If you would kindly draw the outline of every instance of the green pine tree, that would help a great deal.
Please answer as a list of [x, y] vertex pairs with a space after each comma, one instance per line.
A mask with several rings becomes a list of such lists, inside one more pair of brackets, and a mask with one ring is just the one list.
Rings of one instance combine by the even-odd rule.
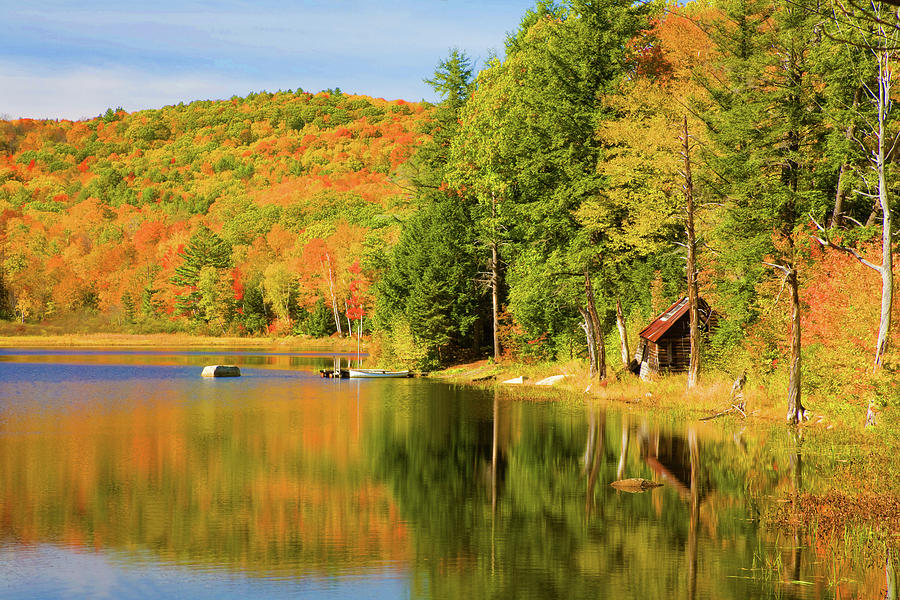
[[175, 274], [171, 278], [171, 283], [184, 289], [176, 298], [176, 309], [181, 313], [196, 319], [204, 319], [205, 313], [200, 306], [203, 296], [198, 287], [201, 271], [206, 267], [211, 267], [217, 269], [228, 269], [231, 265], [231, 246], [202, 224], [191, 237], [187, 246], [182, 253], [183, 261], [175, 270]]

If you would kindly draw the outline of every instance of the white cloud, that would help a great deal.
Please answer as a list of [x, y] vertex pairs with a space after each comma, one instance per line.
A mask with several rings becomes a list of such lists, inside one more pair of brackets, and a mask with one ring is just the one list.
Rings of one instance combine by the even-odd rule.
[[127, 1], [95, 11], [91, 0], [79, 4], [39, 0], [18, 5], [9, 15], [13, 39], [5, 48], [0, 43], [0, 114], [37, 118], [80, 118], [96, 116], [110, 107], [121, 106], [130, 111], [201, 99], [226, 98], [255, 91], [302, 88], [310, 91], [338, 87], [347, 92], [410, 100], [436, 99], [423, 81], [452, 46], [460, 48], [481, 63], [490, 48], [502, 48], [505, 31], [514, 28], [521, 13], [533, 0], [410, 0], [382, 2], [367, 0], [312, 0], [279, 2], [227, 0], [220, 2], [159, 0], [152, 5]]
[[39, 72], [6, 62], [0, 62], [0, 111], [13, 117], [78, 119], [94, 117], [110, 108], [121, 106], [129, 111], [151, 108], [199, 99], [227, 98], [237, 93], [241, 95], [253, 90], [236, 90], [233, 82], [222, 79], [178, 75], [169, 77], [144, 73], [133, 70], [118, 68], [107, 69], [88, 67], [62, 71], [47, 71]]
[[63, 70], [26, 69], [7, 61], [0, 62], [0, 118], [68, 119], [75, 120], [95, 117], [110, 108], [122, 107], [129, 112], [200, 100], [214, 100], [246, 95], [251, 92], [287, 90], [300, 87], [308, 91], [339, 87], [345, 92], [363, 94], [390, 99], [400, 98], [415, 101], [432, 95], [420, 79], [411, 82], [394, 80], [377, 72], [333, 73], [318, 68], [299, 78], [295, 75], [235, 79], [231, 77], [205, 74], [194, 75], [182, 73], [167, 75], [126, 68], [83, 67]]

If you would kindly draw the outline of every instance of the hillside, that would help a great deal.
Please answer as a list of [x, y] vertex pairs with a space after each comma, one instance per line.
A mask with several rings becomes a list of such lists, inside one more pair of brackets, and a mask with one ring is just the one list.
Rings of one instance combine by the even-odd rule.
[[85, 314], [105, 316], [109, 326], [154, 329], [207, 328], [211, 333], [298, 329], [321, 335], [334, 329], [337, 311], [346, 329], [345, 311], [363, 308], [367, 271], [366, 247], [376, 255], [386, 239], [397, 234], [394, 213], [403, 212], [407, 197], [399, 171], [427, 134], [430, 120], [427, 106], [330, 92], [287, 92], [254, 94], [225, 101], [201, 101], [128, 114], [120, 110], [86, 121], [0, 121], [0, 242], [3, 302], [0, 310], [8, 316], [35, 320]]

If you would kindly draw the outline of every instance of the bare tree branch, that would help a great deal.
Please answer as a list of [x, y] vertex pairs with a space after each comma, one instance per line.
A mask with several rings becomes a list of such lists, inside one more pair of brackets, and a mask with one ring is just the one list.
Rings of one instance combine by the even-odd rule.
[[[882, 268], [880, 265], [876, 265], [867, 260], [858, 253], [855, 249], [834, 243], [827, 239], [827, 237], [815, 236], [811, 236], [822, 245], [828, 247], [850, 254], [862, 264], [880, 273]], [[810, 215], [810, 220], [814, 225], [823, 235], [827, 236], [827, 230]]]

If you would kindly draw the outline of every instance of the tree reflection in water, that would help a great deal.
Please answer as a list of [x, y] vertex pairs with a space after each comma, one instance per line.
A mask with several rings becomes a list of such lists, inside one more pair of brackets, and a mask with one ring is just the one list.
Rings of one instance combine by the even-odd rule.
[[[771, 552], [757, 517], [762, 490], [771, 495], [781, 478], [771, 466], [777, 459], [760, 440], [748, 439], [700, 426], [674, 429], [588, 404], [582, 412], [572, 408], [506, 400], [496, 389], [480, 400], [464, 393], [411, 405], [402, 427], [396, 420], [371, 439], [380, 446], [378, 472], [384, 477], [415, 538], [414, 571], [424, 598], [488, 597], [565, 598], [608, 596], [620, 598], [675, 597], [699, 598], [792, 597], [828, 597], [826, 584], [813, 588], [787, 585], [752, 569], [758, 551]], [[664, 481], [663, 487], [641, 494], [619, 493], [608, 485], [623, 476]], [[798, 562], [801, 577], [823, 581], [826, 575], [814, 573], [815, 566]]]
[[[293, 579], [340, 574], [361, 577], [385, 564], [408, 574], [413, 597], [652, 598], [827, 597], [831, 575], [819, 561], [801, 561], [804, 543], [800, 530], [784, 553], [760, 527], [758, 517], [764, 504], [816, 481], [822, 472], [797, 441], [734, 436], [719, 429], [660, 424], [650, 419], [606, 410], [601, 405], [544, 404], [509, 399], [501, 389], [480, 391], [421, 380], [360, 383], [278, 377], [211, 386], [192, 377], [183, 381], [147, 379], [154, 389], [123, 388], [119, 382], [65, 387], [66, 400], [48, 383], [36, 397], [53, 399], [24, 405], [0, 418], [0, 531], [4, 544], [60, 544], [105, 552], [132, 552], [190, 566], [246, 572], [255, 576]], [[664, 487], [641, 494], [621, 494], [608, 485], [625, 476], [664, 481]], [[896, 591], [894, 565], [890, 560], [877, 564], [878, 585]], [[816, 586], [789, 586], [784, 581], [813, 581]], [[754, 568], [758, 564], [778, 564], [777, 570]]]

